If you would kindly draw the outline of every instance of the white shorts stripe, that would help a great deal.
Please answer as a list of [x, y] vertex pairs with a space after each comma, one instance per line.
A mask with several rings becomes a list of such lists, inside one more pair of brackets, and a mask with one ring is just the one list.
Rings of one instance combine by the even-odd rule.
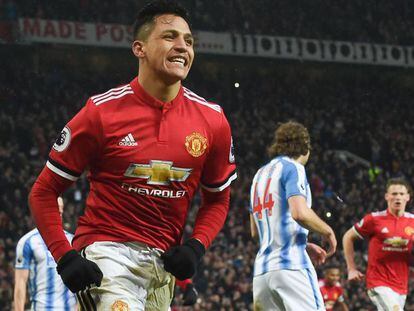
[[47, 167], [55, 173], [60, 176], [70, 180], [72, 181], [76, 181], [78, 178], [78, 177], [71, 175], [61, 170], [48, 161], [47, 160], [46, 165]]

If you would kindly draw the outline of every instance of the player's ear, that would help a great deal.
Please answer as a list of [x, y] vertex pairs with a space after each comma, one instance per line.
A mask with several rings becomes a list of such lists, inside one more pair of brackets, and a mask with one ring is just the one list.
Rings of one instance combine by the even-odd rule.
[[135, 40], [132, 44], [132, 51], [134, 55], [138, 58], [143, 58], [145, 55], [145, 47], [144, 42], [139, 40]]

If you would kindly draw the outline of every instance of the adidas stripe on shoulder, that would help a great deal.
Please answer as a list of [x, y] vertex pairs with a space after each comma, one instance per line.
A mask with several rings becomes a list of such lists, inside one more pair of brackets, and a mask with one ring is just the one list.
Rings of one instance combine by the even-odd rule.
[[133, 94], [133, 90], [129, 84], [123, 86], [111, 89], [104, 93], [92, 96], [91, 99], [94, 103], [97, 106], [102, 104], [111, 100], [120, 98], [128, 94]]
[[191, 100], [192, 101], [202, 105], [204, 105], [220, 113], [222, 113], [222, 110], [220, 106], [219, 105], [210, 103], [202, 97], [201, 97], [188, 89], [184, 87], [183, 88], [184, 91], [183, 96]]

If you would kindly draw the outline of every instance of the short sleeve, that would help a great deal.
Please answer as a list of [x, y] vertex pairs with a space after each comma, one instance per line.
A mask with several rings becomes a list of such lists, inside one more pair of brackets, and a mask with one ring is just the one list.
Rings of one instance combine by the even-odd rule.
[[306, 197], [307, 193], [307, 185], [306, 174], [303, 166], [299, 166], [292, 163], [284, 166], [283, 173], [283, 179], [285, 187], [286, 199], [296, 195], [301, 195]]
[[360, 238], [369, 238], [374, 232], [374, 219], [371, 213], [366, 216], [353, 226], [354, 229], [358, 236], [359, 234]]
[[18, 269], [27, 269], [27, 271], [30, 267], [30, 262], [33, 256], [32, 248], [31, 247], [30, 242], [30, 238], [28, 239], [21, 239], [18, 243], [16, 249], [16, 253], [15, 268]]
[[46, 165], [50, 169], [55, 173], [65, 178], [73, 181], [77, 179], [87, 167], [91, 165], [100, 153], [102, 134], [102, 127], [98, 110], [95, 104], [90, 99], [85, 106], [77, 113], [73, 119], [69, 121], [60, 134], [53, 146], [49, 154], [49, 158]]
[[217, 128], [213, 130], [213, 146], [211, 146], [211, 150], [208, 155], [203, 171], [201, 179], [201, 183], [202, 187], [211, 192], [218, 192], [223, 190], [231, 184], [231, 182], [237, 178], [234, 150], [230, 127], [228, 122], [223, 113], [222, 114], [221, 121]]

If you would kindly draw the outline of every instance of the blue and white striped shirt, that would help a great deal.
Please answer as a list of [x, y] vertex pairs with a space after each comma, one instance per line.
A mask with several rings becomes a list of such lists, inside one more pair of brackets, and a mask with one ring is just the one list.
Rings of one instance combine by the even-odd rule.
[[[37, 229], [33, 229], [22, 237], [19, 241], [16, 248], [16, 257], [15, 268], [29, 270], [29, 290], [31, 306], [31, 310], [57, 310], [68, 311], [77, 310], [76, 305], [76, 300], [75, 295], [70, 292], [64, 285], [56, 270], [56, 264], [52, 256]], [[71, 242], [73, 235], [65, 231], [66, 238]]]
[[301, 226], [292, 218], [288, 204], [288, 198], [297, 195], [305, 196], [309, 208], [311, 208], [312, 203], [310, 187], [307, 180], [304, 166], [288, 157], [283, 156], [274, 159], [258, 170], [253, 180], [250, 193], [251, 211], [258, 231], [260, 242], [260, 247], [255, 261], [254, 272], [255, 276], [263, 274], [269, 271], [286, 269], [291, 270], [304, 269], [313, 266], [306, 250], [308, 230]]

